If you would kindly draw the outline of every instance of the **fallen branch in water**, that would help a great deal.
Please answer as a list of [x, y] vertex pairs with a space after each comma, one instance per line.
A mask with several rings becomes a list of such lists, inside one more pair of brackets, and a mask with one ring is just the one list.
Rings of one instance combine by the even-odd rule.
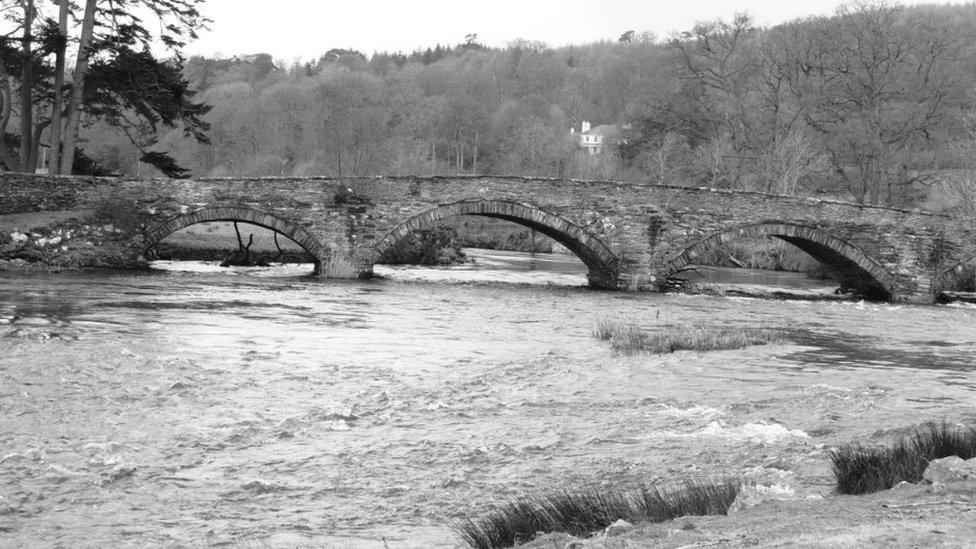
[[278, 254], [275, 259], [275, 262], [284, 264], [283, 258], [284, 260], [284, 252], [281, 247], [278, 240], [278, 233], [277, 231], [273, 233], [274, 237], [274, 242], [276, 247], [278, 251]]
[[239, 249], [221, 263], [221, 267], [236, 266], [270, 266], [266, 261], [252, 261], [251, 256], [250, 249], [253, 244], [253, 232], [249, 236], [248, 242], [245, 246], [243, 239], [239, 230], [238, 224], [235, 220], [233, 224], [238, 241]]

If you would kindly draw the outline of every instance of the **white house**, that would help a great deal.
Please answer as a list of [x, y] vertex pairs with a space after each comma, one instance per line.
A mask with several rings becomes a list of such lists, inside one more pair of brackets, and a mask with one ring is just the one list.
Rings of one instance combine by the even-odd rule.
[[583, 121], [581, 125], [581, 131], [576, 135], [575, 128], [571, 128], [571, 133], [577, 136], [578, 145], [592, 155], [601, 154], [606, 146], [619, 143], [622, 136], [622, 131], [619, 126], [611, 124], [600, 125], [592, 128], [588, 121]]

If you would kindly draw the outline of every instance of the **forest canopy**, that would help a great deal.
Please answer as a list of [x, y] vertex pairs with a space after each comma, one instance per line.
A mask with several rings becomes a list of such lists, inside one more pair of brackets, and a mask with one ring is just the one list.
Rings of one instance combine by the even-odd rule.
[[[857, 202], [897, 205], [916, 204], [930, 187], [950, 184], [964, 194], [975, 161], [976, 9], [975, 5], [905, 7], [885, 2], [853, 2], [828, 17], [810, 17], [763, 29], [744, 13], [728, 21], [705, 22], [661, 40], [646, 32], [629, 31], [604, 42], [555, 48], [523, 39], [499, 48], [485, 47], [473, 33], [461, 44], [403, 53], [365, 53], [332, 47], [313, 61], [281, 62], [263, 53], [225, 58], [191, 57], [179, 65], [186, 84], [185, 107], [171, 122], [148, 129], [154, 146], [192, 176], [273, 176], [479, 173], [603, 179], [746, 189], [805, 195], [825, 193]], [[104, 170], [125, 175], [150, 175], [146, 160], [111, 118], [88, 112], [86, 151]], [[584, 122], [618, 131], [600, 154], [585, 154], [576, 138]]]

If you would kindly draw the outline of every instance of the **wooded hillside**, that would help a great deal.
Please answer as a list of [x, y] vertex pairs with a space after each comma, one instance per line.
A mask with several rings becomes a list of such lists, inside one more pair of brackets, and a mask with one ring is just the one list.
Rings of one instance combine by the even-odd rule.
[[[370, 55], [334, 48], [314, 62], [284, 63], [261, 54], [226, 59], [190, 58], [183, 69], [196, 99], [213, 107], [204, 118], [211, 126], [208, 144], [186, 137], [179, 127], [158, 142], [194, 175], [336, 175], [474, 173], [613, 179], [740, 188], [799, 194], [827, 193], [867, 203], [914, 205], [936, 186], [953, 201], [971, 192], [976, 128], [976, 4], [906, 8], [877, 2], [849, 4], [831, 17], [802, 19], [771, 28], [757, 28], [748, 16], [702, 24], [663, 40], [633, 31], [602, 43], [556, 48], [523, 40], [502, 48], [485, 48], [471, 34], [465, 44], [403, 54]], [[135, 174], [138, 156], [106, 125], [88, 127], [86, 150], [110, 171]], [[585, 121], [622, 127], [620, 144], [593, 156], [581, 151], [570, 130]]]

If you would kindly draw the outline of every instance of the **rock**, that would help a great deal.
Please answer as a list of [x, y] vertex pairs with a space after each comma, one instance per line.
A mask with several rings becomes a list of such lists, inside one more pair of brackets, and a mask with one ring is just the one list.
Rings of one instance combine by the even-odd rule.
[[619, 535], [633, 528], [633, 524], [627, 521], [620, 519], [608, 526], [605, 530], [606, 535], [610, 536], [614, 536]]
[[934, 460], [930, 462], [923, 475], [924, 479], [932, 484], [943, 483], [941, 484], [971, 480], [976, 480], [976, 458], [968, 460], [964, 460], [956, 456], [951, 456], [945, 458]]
[[798, 497], [795, 491], [791, 488], [775, 484], [771, 485], [753, 484], [755, 485], [744, 485], [729, 510], [728, 514], [732, 515], [753, 507], [769, 502], [776, 501], [785, 501], [794, 500]]
[[10, 235], [11, 241], [17, 244], [24, 244], [29, 240], [29, 236], [27, 234], [14, 231]]
[[551, 549], [555, 548], [568, 549], [579, 549], [587, 546], [586, 540], [578, 538], [566, 533], [546, 533], [537, 536], [531, 541], [520, 546], [526, 549]]

